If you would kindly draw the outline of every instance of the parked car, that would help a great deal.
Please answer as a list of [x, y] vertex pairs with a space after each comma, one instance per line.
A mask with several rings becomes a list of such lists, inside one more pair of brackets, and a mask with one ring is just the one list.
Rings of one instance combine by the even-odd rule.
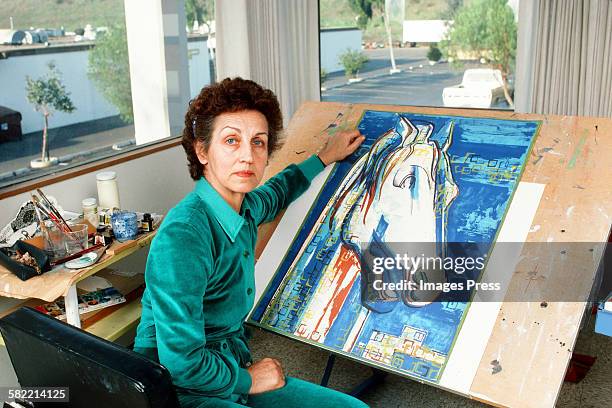
[[[480, 68], [478, 69], [467, 69], [464, 74], [461, 84], [444, 88], [443, 93], [443, 101], [445, 107], [451, 107], [488, 108], [504, 100], [505, 100], [501, 71], [497, 69]], [[508, 91], [512, 94], [512, 89]]]

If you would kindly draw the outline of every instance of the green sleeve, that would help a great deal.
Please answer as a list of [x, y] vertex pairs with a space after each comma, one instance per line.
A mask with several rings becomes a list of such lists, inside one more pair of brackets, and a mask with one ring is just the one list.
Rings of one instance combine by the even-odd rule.
[[312, 180], [317, 175], [324, 169], [323, 162], [315, 155], [313, 155], [297, 165], [292, 164], [276, 175], [272, 177], [262, 185], [251, 192], [247, 196], [250, 201], [250, 205], [254, 212], [252, 215], [258, 224], [272, 221], [277, 216], [280, 211], [284, 209], [304, 192], [308, 189]]
[[233, 393], [247, 394], [251, 386], [251, 379], [247, 370], [240, 368], [235, 360], [224, 355], [220, 352], [206, 348], [205, 324], [203, 309], [203, 298], [207, 285], [208, 278], [212, 270], [213, 255], [211, 243], [204, 241], [212, 234], [198, 233], [190, 223], [173, 221], [169, 225], [164, 224], [153, 241], [147, 262], [145, 277], [151, 303], [155, 324], [159, 362], [169, 370], [175, 386], [193, 391], [203, 395], [227, 398]]

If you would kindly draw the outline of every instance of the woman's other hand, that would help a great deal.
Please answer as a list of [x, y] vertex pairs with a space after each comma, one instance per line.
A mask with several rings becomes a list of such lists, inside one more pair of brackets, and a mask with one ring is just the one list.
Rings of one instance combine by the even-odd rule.
[[285, 378], [281, 364], [275, 359], [269, 358], [265, 358], [254, 363], [247, 369], [250, 375], [251, 375], [252, 383], [249, 394], [257, 394], [282, 388], [285, 384]]
[[365, 136], [361, 135], [358, 130], [353, 130], [351, 131], [347, 131], [339, 132], [332, 136], [330, 136], [324, 146], [319, 151], [318, 155], [321, 160], [326, 165], [343, 159], [354, 152], [361, 144], [365, 140]]

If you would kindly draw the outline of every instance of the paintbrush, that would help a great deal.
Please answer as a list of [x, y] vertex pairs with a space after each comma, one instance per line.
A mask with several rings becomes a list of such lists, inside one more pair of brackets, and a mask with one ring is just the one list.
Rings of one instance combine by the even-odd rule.
[[42, 216], [38, 207], [37, 202], [38, 200], [33, 193], [30, 193], [32, 198], [32, 201], [35, 211], [39, 225], [40, 229], [43, 234], [43, 236], [48, 235], [46, 226], [42, 218]]
[[48, 199], [42, 191], [41, 189], [37, 189], [37, 191], [41, 197], [45, 202], [48, 206], [49, 208], [56, 216], [66, 227], [68, 231], [73, 232], [71, 228], [64, 219], [61, 215], [60, 213]]
[[52, 221], [61, 232], [67, 233], [68, 231], [64, 225], [59, 220], [52, 211], [47, 208], [40, 200], [40, 198], [33, 194], [32, 194], [34, 201], [35, 199], [35, 204], [45, 217]]
[[73, 231], [71, 230], [66, 230], [65, 224], [66, 223], [62, 224], [57, 217], [44, 206], [42, 204], [39, 199], [36, 195], [32, 194], [32, 197], [35, 207], [40, 211], [55, 224], [59, 231], [73, 241], [77, 242], [81, 248], [84, 248], [83, 244], [78, 240], [78, 238], [68, 233]]
[[39, 207], [40, 204], [37, 196], [31, 193], [32, 201], [42, 234], [43, 240], [46, 242], [45, 245], [47, 248], [51, 248], [52, 244], [50, 239], [49, 232], [41, 214], [41, 211]]

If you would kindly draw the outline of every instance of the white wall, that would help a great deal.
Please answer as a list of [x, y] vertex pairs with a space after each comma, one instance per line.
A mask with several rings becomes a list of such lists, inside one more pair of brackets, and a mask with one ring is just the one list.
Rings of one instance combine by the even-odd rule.
[[26, 74], [35, 79], [47, 73], [46, 64], [50, 61], [54, 61], [61, 72], [64, 83], [76, 108], [73, 113], [56, 112], [50, 119], [51, 128], [117, 115], [117, 109], [104, 98], [97, 90], [87, 76], [87, 67], [88, 49], [73, 52], [45, 53], [21, 56], [10, 56], [6, 59], [0, 60], [0, 105], [19, 111], [22, 115], [22, 132], [26, 133], [43, 130], [43, 119], [41, 113], [34, 111], [33, 106], [26, 100]]
[[[173, 148], [114, 166], [107, 169], [117, 171], [121, 203], [123, 208], [151, 212], [166, 213], [192, 189], [194, 184], [189, 176], [185, 154], [181, 146]], [[55, 196], [65, 209], [80, 211], [82, 197], [97, 197], [95, 173], [90, 173], [44, 187], [43, 191], [48, 195]], [[19, 195], [0, 200], [0, 226], [4, 226], [13, 218], [21, 204], [29, 199], [28, 194], [24, 193]], [[4, 347], [0, 347], [0, 386], [16, 385], [16, 378]], [[144, 256], [134, 260], [130, 256], [130, 267], [144, 269]], [[14, 304], [14, 300], [0, 297], [0, 311], [4, 310]]]
[[356, 50], [361, 50], [362, 38], [362, 34], [360, 30], [356, 28], [354, 29], [337, 29], [321, 30], [320, 35], [320, 51], [321, 69], [329, 73], [345, 70], [339, 62], [339, 55], [345, 52], [349, 48]]
[[[165, 212], [180, 200], [194, 186], [189, 176], [185, 154], [181, 145], [167, 150], [110, 167], [104, 170], [112, 170], [117, 172], [121, 205], [126, 209], [132, 209], [147, 212]], [[81, 208], [81, 199], [88, 197], [97, 197], [95, 172], [77, 177], [44, 187], [45, 194], [54, 196], [65, 209], [79, 212]], [[4, 226], [13, 218], [22, 203], [30, 199], [29, 193], [23, 193], [15, 196], [0, 200], [0, 225]]]

